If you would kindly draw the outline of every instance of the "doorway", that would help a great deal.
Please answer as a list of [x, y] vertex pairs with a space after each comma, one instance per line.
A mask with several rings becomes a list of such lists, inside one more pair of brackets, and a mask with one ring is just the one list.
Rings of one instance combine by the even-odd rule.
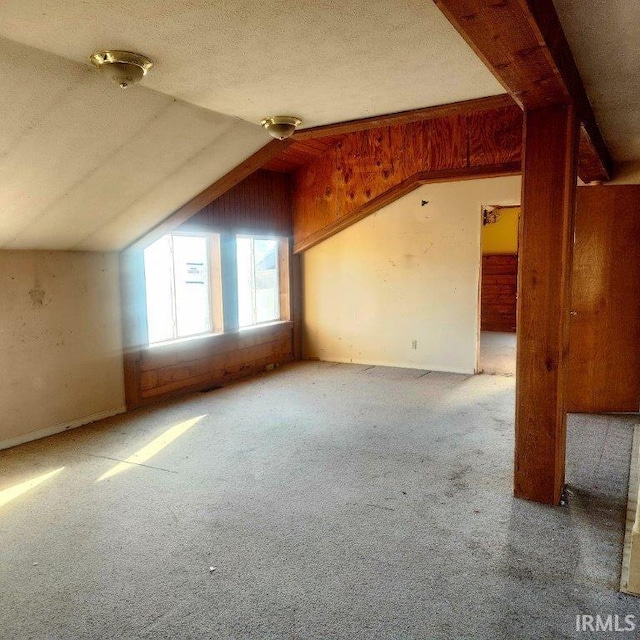
[[481, 210], [482, 220], [481, 242], [482, 254], [480, 296], [480, 331], [479, 372], [494, 375], [515, 375], [516, 361], [516, 320], [518, 253], [518, 228], [520, 212], [520, 205], [483, 205]]

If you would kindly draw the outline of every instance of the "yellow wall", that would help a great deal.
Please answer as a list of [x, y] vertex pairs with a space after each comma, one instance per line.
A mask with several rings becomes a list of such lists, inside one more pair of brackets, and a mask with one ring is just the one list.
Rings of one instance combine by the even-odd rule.
[[520, 207], [513, 207], [511, 208], [502, 208], [498, 210], [500, 218], [498, 222], [491, 224], [482, 227], [482, 250], [483, 254], [513, 254], [517, 253], [518, 243], [518, 220], [520, 211]]

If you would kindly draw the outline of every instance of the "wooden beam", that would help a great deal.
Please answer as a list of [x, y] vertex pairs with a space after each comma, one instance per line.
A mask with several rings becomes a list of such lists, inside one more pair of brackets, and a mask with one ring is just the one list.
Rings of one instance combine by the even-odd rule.
[[286, 149], [293, 142], [292, 138], [285, 140], [272, 140], [233, 169], [182, 206], [151, 230], [123, 250], [126, 251], [143, 249], [150, 244], [187, 220], [209, 204], [224, 194], [240, 182], [259, 169], [266, 163]]
[[[607, 147], [599, 133], [593, 139], [588, 133], [585, 125], [582, 125], [580, 132], [579, 150], [578, 159], [578, 175], [585, 184], [596, 182], [596, 183], [609, 181], [612, 177], [612, 165]], [[607, 171], [603, 171], [602, 157], [607, 157]]]
[[516, 175], [521, 172], [521, 162], [509, 162], [504, 164], [448, 169], [417, 173], [379, 195], [348, 215], [340, 218], [333, 223], [322, 228], [295, 244], [294, 249], [295, 253], [299, 253], [308, 249], [386, 206], [424, 184]]
[[596, 120], [552, 0], [434, 0], [436, 4], [507, 91], [522, 108], [530, 110], [561, 103], [574, 103], [583, 129], [579, 178], [586, 182], [610, 180], [612, 175], [612, 161], [597, 124]]
[[576, 108], [581, 125], [578, 174], [585, 183], [595, 181], [610, 181], [613, 175], [613, 162], [599, 127], [572, 53], [552, 0], [518, 0], [522, 9], [528, 16], [539, 43], [548, 57], [552, 68], [564, 86]]
[[564, 485], [566, 426], [566, 382], [568, 367], [570, 285], [579, 128], [576, 110], [572, 105], [555, 105], [526, 112], [523, 159], [522, 209], [519, 234], [518, 307], [518, 334], [516, 398], [515, 462], [514, 492], [516, 496], [548, 504], [558, 504]]
[[468, 115], [474, 113], [513, 106], [514, 101], [507, 93], [494, 96], [486, 97], [400, 112], [304, 129], [297, 131], [293, 137], [293, 141], [299, 141], [346, 134], [360, 131], [407, 124], [420, 121], [458, 115]]

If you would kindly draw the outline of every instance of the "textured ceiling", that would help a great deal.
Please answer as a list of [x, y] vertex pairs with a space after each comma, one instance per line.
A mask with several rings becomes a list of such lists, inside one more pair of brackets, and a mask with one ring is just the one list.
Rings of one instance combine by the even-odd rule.
[[638, 69], [640, 65], [640, 1], [632, 0], [554, 0], [555, 5], [602, 132], [614, 159], [618, 161], [640, 160], [640, 102], [638, 92]]
[[[256, 123], [267, 114], [293, 113], [311, 126], [502, 93], [502, 89], [431, 1], [425, 0], [297, 0], [220, 0], [184, 0], [171, 2], [128, 0], [5, 0], [0, 5], [0, 115], [0, 248], [38, 248], [116, 250], [126, 246], [268, 141]], [[626, 0], [554, 0], [605, 137], [616, 160], [640, 159], [640, 108], [637, 98], [638, 34], [640, 30], [640, 3]], [[149, 56], [157, 63], [142, 87], [123, 92], [104, 82], [86, 62], [91, 51], [106, 47], [133, 49]]]
[[[429, 0], [378, 1], [368, 0], [314, 0], [258, 2], [254, 0], [189, 0], [170, 2], [130, 0], [4, 0], [0, 4], [0, 184], [0, 248], [27, 248], [120, 250], [270, 140], [257, 124], [263, 115], [289, 113], [301, 116], [311, 126], [502, 93], [502, 88]], [[135, 50], [150, 56], [156, 64], [142, 86], [123, 92], [105, 81], [88, 63], [88, 56], [96, 49], [108, 47]]]
[[0, 35], [85, 63], [95, 49], [109, 47], [139, 51], [157, 63], [144, 85], [202, 107], [258, 123], [264, 115], [290, 113], [300, 117], [310, 126], [502, 93], [502, 88], [430, 0], [320, 0], [218, 0], [148, 1], [132, 0], [4, 0], [0, 4]]
[[0, 106], [0, 248], [17, 249], [27, 248], [116, 250], [126, 246], [218, 177], [231, 169], [264, 143], [262, 130], [241, 120], [216, 114], [150, 90], [121, 91], [94, 74], [89, 68], [0, 38], [0, 76], [3, 82]]

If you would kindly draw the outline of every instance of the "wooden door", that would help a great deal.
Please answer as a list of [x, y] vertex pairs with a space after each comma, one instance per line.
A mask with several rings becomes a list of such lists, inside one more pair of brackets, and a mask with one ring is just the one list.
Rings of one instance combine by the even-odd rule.
[[636, 412], [640, 410], [640, 185], [588, 186], [578, 188], [573, 262], [568, 385], [568, 411], [588, 413], [607, 412]]

